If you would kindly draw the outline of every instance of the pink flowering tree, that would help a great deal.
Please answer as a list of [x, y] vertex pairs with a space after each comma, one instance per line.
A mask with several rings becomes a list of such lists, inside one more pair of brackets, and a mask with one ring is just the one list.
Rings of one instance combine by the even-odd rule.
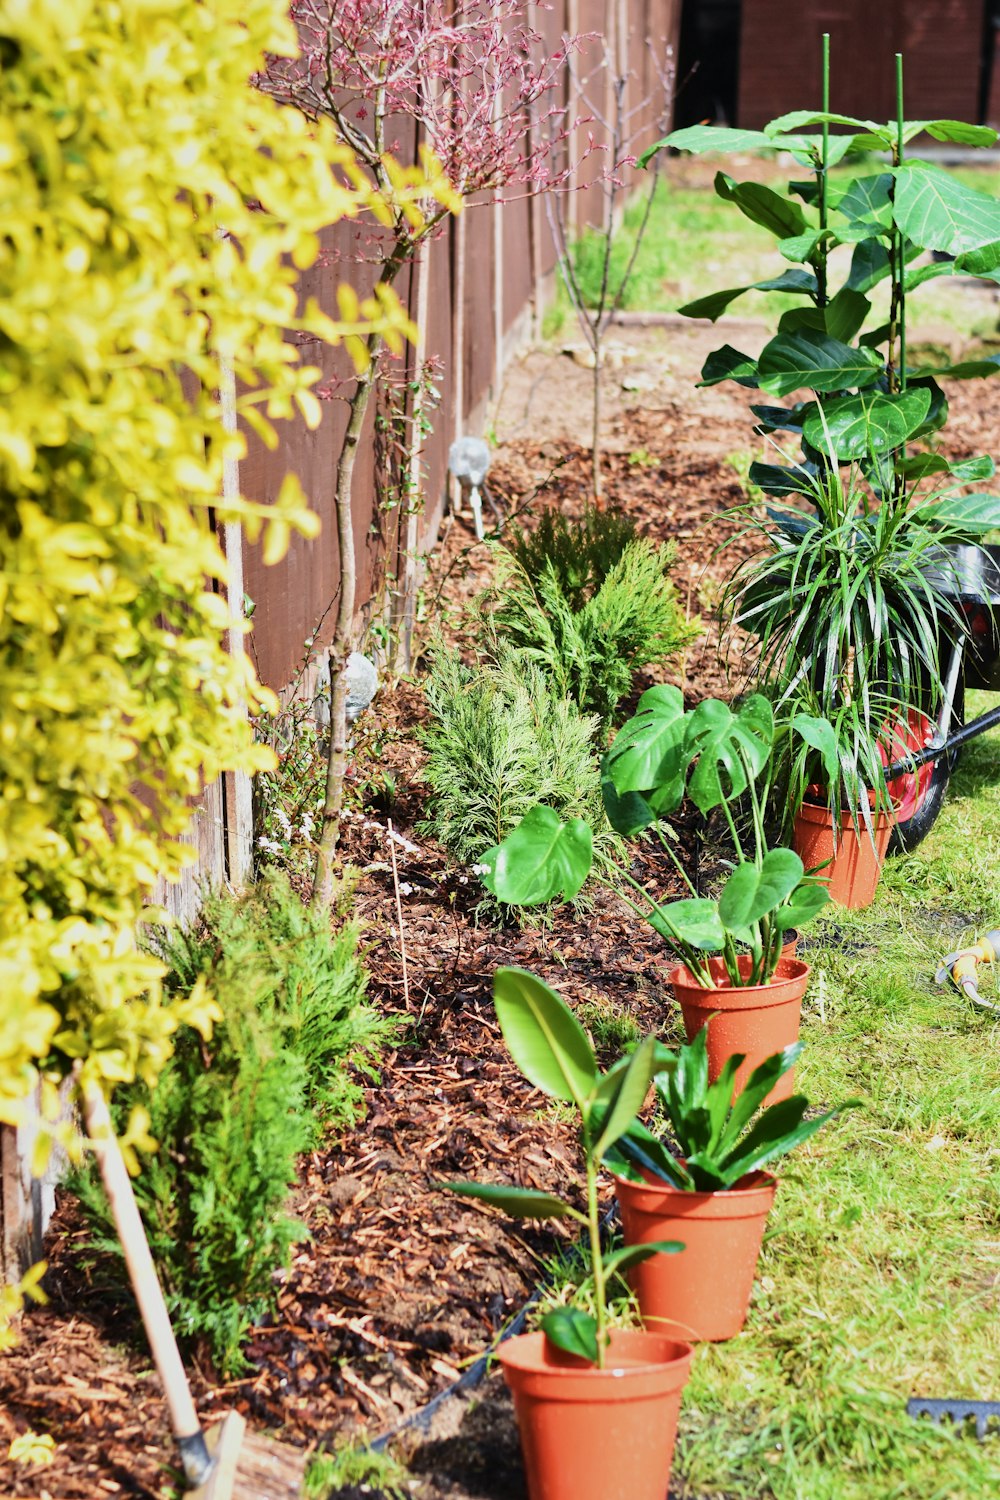
[[[330, 118], [355, 155], [358, 168], [386, 206], [384, 222], [373, 224], [360, 258], [374, 263], [375, 297], [391, 288], [405, 266], [418, 257], [424, 244], [441, 231], [448, 214], [473, 199], [487, 202], [560, 186], [568, 176], [566, 143], [573, 127], [561, 98], [566, 61], [579, 39], [564, 38], [557, 50], [547, 53], [541, 37], [528, 23], [528, 0], [294, 0], [290, 12], [300, 31], [302, 51], [298, 59], [274, 59], [256, 83], [268, 93], [313, 118]], [[383, 337], [375, 330], [365, 341], [365, 358], [349, 386], [347, 427], [336, 470], [334, 496], [341, 576], [336, 625], [329, 652], [331, 729], [326, 791], [313, 888], [314, 903], [328, 902], [340, 827], [347, 746], [345, 663], [353, 645], [357, 582], [351, 511], [355, 464], [367, 409], [385, 371]], [[396, 164], [415, 133], [414, 158], [435, 192], [420, 206], [412, 202], [413, 178]], [[416, 546], [415, 518], [409, 540]]]

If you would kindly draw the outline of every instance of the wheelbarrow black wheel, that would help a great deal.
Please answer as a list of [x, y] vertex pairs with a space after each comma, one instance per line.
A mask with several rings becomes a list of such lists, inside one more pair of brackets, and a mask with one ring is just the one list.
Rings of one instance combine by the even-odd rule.
[[913, 798], [898, 818], [891, 835], [888, 850], [890, 854], [909, 852], [916, 848], [930, 831], [939, 816], [950, 779], [951, 769], [948, 756], [943, 756], [930, 765], [922, 768], [918, 787]]
[[[938, 759], [916, 772], [895, 778], [888, 787], [897, 811], [897, 820], [890, 839], [888, 853], [903, 853], [915, 849], [931, 830], [941, 810], [951, 775], [960, 753], [956, 750], [944, 753]], [[907, 730], [897, 742], [898, 748], [892, 753], [899, 754], [907, 749], [920, 750], [927, 746], [936, 730], [936, 723], [917, 710], [910, 710]], [[956, 727], [964, 721], [964, 685], [960, 682], [955, 698], [952, 726]]]

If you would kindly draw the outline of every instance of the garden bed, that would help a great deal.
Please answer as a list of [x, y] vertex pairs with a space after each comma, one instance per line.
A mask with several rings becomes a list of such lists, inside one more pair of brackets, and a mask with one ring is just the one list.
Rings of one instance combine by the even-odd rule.
[[[373, 997], [405, 1022], [404, 1036], [367, 1092], [365, 1121], [305, 1161], [295, 1209], [311, 1231], [283, 1280], [277, 1319], [250, 1339], [248, 1375], [218, 1388], [205, 1368], [194, 1370], [196, 1400], [206, 1422], [231, 1405], [296, 1447], [331, 1443], [340, 1433], [388, 1431], [453, 1383], [525, 1301], [566, 1234], [508, 1224], [435, 1190], [437, 1180], [482, 1175], [562, 1191], [574, 1156], [571, 1125], [521, 1080], [500, 1044], [489, 989], [495, 967], [514, 963], [544, 976], [583, 1016], [607, 1058], [638, 1028], [675, 1036], [672, 1008], [665, 1004], [660, 940], [604, 891], [581, 914], [555, 913], [549, 926], [499, 929], [475, 923], [475, 886], [415, 831], [425, 800], [414, 728], [423, 713], [419, 691], [406, 684], [379, 699], [379, 743], [355, 773], [388, 772], [348, 824], [344, 853], [362, 872], [355, 906], [368, 927]], [[774, 1229], [792, 1259], [788, 1280], [766, 1259], [749, 1332], [730, 1353], [704, 1350], [682, 1428], [674, 1479], [677, 1496], [916, 1496], [933, 1466], [940, 1496], [985, 1496], [992, 1472], [987, 1450], [916, 1433], [910, 1453], [901, 1418], [907, 1382], [927, 1395], [1000, 1395], [996, 1276], [997, 1190], [975, 1207], [972, 1169], [997, 1173], [984, 1137], [998, 1117], [989, 1025], [928, 986], [937, 954], [973, 924], [1000, 925], [994, 893], [1000, 810], [982, 827], [968, 780], [952, 794], [975, 860], [933, 843], [890, 878], [871, 915], [827, 922], [815, 943], [821, 985], [806, 1026], [809, 1088], [817, 1105], [860, 1091], [876, 1103], [815, 1148], [796, 1176], [831, 1185], [825, 1208], [794, 1201]], [[19, 1347], [0, 1360], [0, 1441], [29, 1426], [56, 1439], [55, 1462], [39, 1471], [0, 1462], [0, 1486], [7, 1495], [93, 1500], [99, 1495], [170, 1496], [174, 1455], [157, 1384], [136, 1328], [78, 1252], [83, 1229], [72, 1203], [62, 1202], [49, 1239], [51, 1306], [27, 1313]], [[716, 329], [627, 328], [608, 406], [607, 494], [656, 539], [677, 539], [680, 596], [708, 614], [733, 560], [715, 553], [732, 524], [720, 515], [742, 497], [736, 470], [749, 446], [745, 396], [727, 387], [691, 395], [692, 382]], [[571, 514], [586, 502], [590, 461], [567, 431], [585, 399], [588, 373], [563, 354], [532, 352], [511, 372], [500, 408], [493, 491], [511, 508], [537, 487]], [[429, 1433], [400, 1440], [418, 1494], [503, 1500], [523, 1494], [512, 1413], [496, 1378], [484, 1398], [444, 1405]], [[891, 1180], [896, 1145], [911, 1147], [916, 1132], [936, 1188], [924, 1222], [889, 1195], [867, 1240], [854, 1234], [861, 1186], [837, 1155], [850, 1137], [857, 1180], [881, 1159]], [[486, 562], [464, 519], [446, 523], [428, 594], [452, 608], [483, 586]], [[1000, 385], [955, 388], [948, 442], [956, 453], [991, 451], [1000, 425]], [[920, 1065], [950, 1069], [963, 1085], [943, 1106], [908, 1104], [874, 1075], [880, 1041], [900, 1092]], [[836, 1260], [846, 1244], [858, 1285], [856, 1314], [834, 1328], [820, 1290], [827, 1247]], [[691, 699], [729, 691], [709, 631], [674, 674]], [[966, 1320], [940, 1328], [926, 1307], [918, 1327], [904, 1325], [917, 1289]], [[1000, 768], [989, 740], [968, 756], [978, 791]], [[386, 817], [406, 841], [395, 846], [404, 914], [399, 932]], [[921, 1246], [933, 1236], [951, 1248], [943, 1285], [928, 1280], [941, 1255]], [[676, 888], [668, 869], [651, 862], [639, 873], [664, 893]], [[946, 1158], [964, 1187], [948, 1202]], [[815, 1472], [829, 1472], [827, 1489], [809, 1488]], [[715, 1430], [725, 1458], [707, 1458]], [[818, 1370], [836, 1382], [825, 1399]]]

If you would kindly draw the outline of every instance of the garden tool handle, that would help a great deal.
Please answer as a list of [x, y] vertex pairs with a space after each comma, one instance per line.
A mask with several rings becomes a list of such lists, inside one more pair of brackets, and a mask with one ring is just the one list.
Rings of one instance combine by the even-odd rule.
[[992, 930], [972, 945], [947, 955], [942, 959], [935, 976], [936, 982], [944, 985], [950, 978], [960, 989], [965, 981], [973, 980], [980, 962], [989, 963], [996, 962], [1000, 956], [1000, 930]]
[[172, 1429], [179, 1446], [187, 1482], [192, 1486], [203, 1483], [210, 1471], [212, 1463], [198, 1419], [130, 1179], [103, 1095], [94, 1083], [83, 1083], [81, 1088], [84, 1120], [97, 1160], [150, 1348], [167, 1401]]

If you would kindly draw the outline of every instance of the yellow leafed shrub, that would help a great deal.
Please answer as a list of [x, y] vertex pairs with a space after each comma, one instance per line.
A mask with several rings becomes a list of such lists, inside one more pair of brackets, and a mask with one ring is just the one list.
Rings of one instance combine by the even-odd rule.
[[224, 430], [219, 393], [230, 376], [244, 417], [273, 444], [273, 421], [299, 409], [311, 425], [318, 420], [313, 370], [300, 363], [289, 329], [335, 340], [366, 332], [373, 320], [395, 340], [409, 331], [403, 310], [393, 299], [353, 306], [354, 323], [333, 323], [316, 305], [299, 306], [295, 271], [314, 260], [320, 227], [372, 203], [345, 150], [323, 123], [310, 124], [248, 85], [265, 51], [290, 55], [296, 44], [284, 0], [0, 0], [0, 953], [0, 1120], [13, 1122], [40, 1076], [49, 1095], [77, 1058], [102, 1085], [157, 1074], [181, 1020], [206, 1026], [214, 1005], [200, 990], [181, 1005], [160, 990], [161, 966], [136, 947], [136, 919], [158, 876], [175, 876], [188, 853], [173, 840], [188, 820], [188, 799], [223, 769], [260, 767], [270, 754], [252, 744], [244, 712], [267, 700], [246, 661], [226, 654], [227, 606], [214, 586], [225, 574], [215, 529], [220, 520], [239, 520], [271, 559], [282, 554], [291, 527], [312, 534], [317, 525], [292, 477], [274, 505], [221, 497], [224, 459], [242, 452], [242, 439]]

